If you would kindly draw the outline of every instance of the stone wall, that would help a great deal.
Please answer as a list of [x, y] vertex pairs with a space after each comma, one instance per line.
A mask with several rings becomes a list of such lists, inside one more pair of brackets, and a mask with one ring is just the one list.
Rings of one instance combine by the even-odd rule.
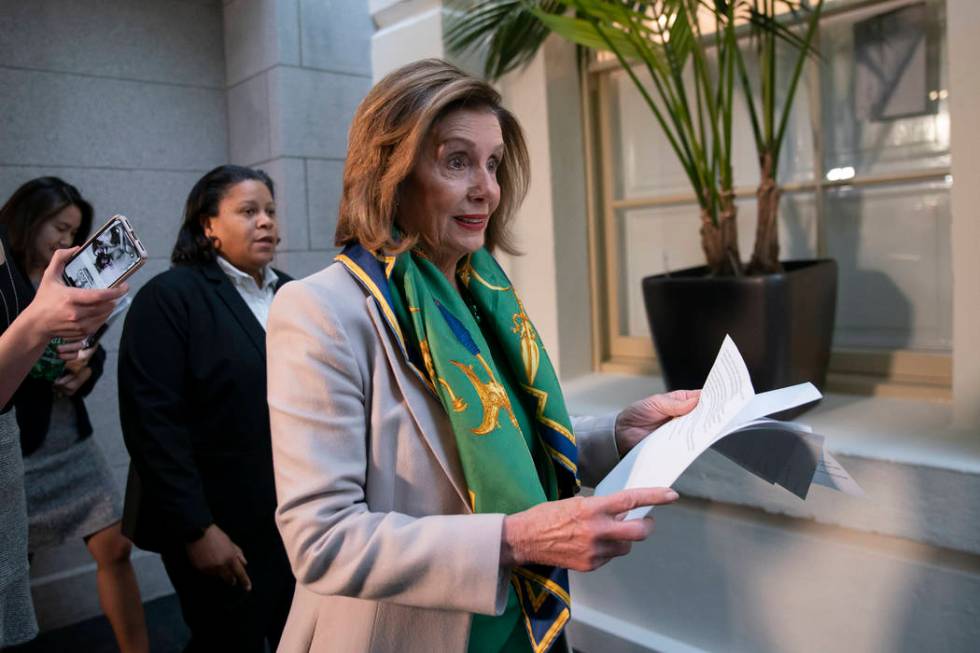
[[282, 251], [278, 264], [294, 276], [305, 276], [328, 265], [334, 253], [333, 240], [349, 124], [355, 108], [371, 86], [370, 38], [373, 27], [365, 3], [358, 0], [232, 0], [225, 3], [225, 55], [227, 70], [230, 162], [264, 168], [277, 184], [279, 208], [284, 217]]

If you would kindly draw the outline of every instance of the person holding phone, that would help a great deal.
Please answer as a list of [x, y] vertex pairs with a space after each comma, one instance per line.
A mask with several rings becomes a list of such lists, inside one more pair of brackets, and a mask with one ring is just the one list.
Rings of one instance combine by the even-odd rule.
[[[26, 492], [29, 549], [33, 552], [57, 545], [77, 536], [83, 539], [97, 566], [97, 582], [100, 601], [122, 652], [150, 650], [139, 590], [130, 560], [131, 543], [121, 534], [122, 500], [104, 455], [91, 437], [93, 431], [84, 402], [101, 375], [106, 353], [100, 348], [76, 350], [77, 345], [63, 346], [60, 340], [50, 340], [14, 393], [13, 400], [24, 460], [24, 484]], [[32, 311], [35, 302], [47, 302], [53, 287], [63, 288], [62, 271], [71, 253], [62, 251], [83, 244], [92, 224], [92, 208], [75, 187], [56, 177], [42, 177], [23, 184], [0, 209], [0, 225], [8, 241], [7, 262], [13, 286], [26, 313]], [[81, 297], [121, 296], [126, 287], [111, 291], [79, 290]], [[95, 329], [64, 329], [60, 335], [79, 340]], [[100, 304], [95, 315], [101, 323], [108, 315]], [[47, 269], [53, 260], [57, 260], [57, 278]], [[87, 312], [75, 311], [76, 318]]]
[[192, 636], [186, 651], [265, 651], [266, 642], [275, 651], [291, 604], [294, 581], [274, 519], [276, 502], [266, 394], [265, 324], [274, 293], [291, 278], [271, 266], [279, 238], [273, 183], [264, 172], [228, 164], [208, 172], [190, 191], [169, 270], [153, 278], [138, 292], [126, 316], [120, 346], [118, 374], [121, 418], [125, 441], [132, 459], [124, 520], [125, 529], [139, 547], [160, 552]]
[[[74, 249], [56, 252], [39, 285], [34, 301], [27, 305], [26, 284], [8, 258], [4, 229], [0, 227], [0, 398], [0, 524], [4, 525], [0, 533], [0, 649], [26, 642], [37, 634], [37, 626], [33, 611], [28, 578], [28, 539], [26, 505], [23, 482], [23, 465], [16, 421], [8, 403], [19, 385], [52, 338], [79, 338], [97, 329], [110, 313], [114, 301], [126, 292], [126, 287], [112, 290], [78, 290], [66, 288], [60, 277], [66, 261]], [[74, 360], [81, 345], [78, 340], [58, 347], [59, 355], [63, 360]]]

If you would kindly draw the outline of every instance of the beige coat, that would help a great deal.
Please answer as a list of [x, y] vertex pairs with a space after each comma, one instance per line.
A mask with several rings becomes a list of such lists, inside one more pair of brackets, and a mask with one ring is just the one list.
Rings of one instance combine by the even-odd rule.
[[[268, 325], [268, 387], [278, 504], [277, 520], [297, 581], [296, 593], [279, 650], [283, 653], [316, 652], [465, 652], [472, 613], [499, 614], [505, 605], [510, 575], [499, 564], [503, 514], [472, 514], [450, 424], [440, 404], [429, 394], [404, 359], [399, 344], [382, 317], [380, 304], [338, 263], [310, 277], [284, 286], [276, 295]], [[612, 433], [613, 416], [572, 420], [580, 451], [580, 474], [584, 483], [592, 484], [619, 460]]]

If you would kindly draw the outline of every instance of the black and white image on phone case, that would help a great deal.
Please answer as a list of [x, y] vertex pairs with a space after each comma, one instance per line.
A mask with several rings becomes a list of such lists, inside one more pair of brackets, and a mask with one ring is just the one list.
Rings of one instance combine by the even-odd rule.
[[65, 270], [66, 276], [70, 278], [75, 287], [84, 288], [106, 288], [139, 261], [139, 255], [135, 243], [133, 243], [120, 223], [112, 225], [102, 233], [84, 250], [69, 263]]

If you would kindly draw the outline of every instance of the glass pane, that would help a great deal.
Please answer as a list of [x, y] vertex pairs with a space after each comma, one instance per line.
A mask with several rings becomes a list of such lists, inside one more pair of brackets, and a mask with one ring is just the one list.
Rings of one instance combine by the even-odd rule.
[[822, 65], [824, 173], [830, 179], [882, 174], [949, 165], [949, 131], [947, 69], [945, 58], [945, 6], [943, 0], [928, 0], [897, 7], [892, 3], [887, 9], [877, 6], [828, 18], [822, 23], [820, 50], [826, 61]]
[[[815, 192], [798, 192], [796, 193], [784, 193], [780, 202], [779, 236], [780, 252], [780, 260], [789, 260], [812, 259], [817, 255], [817, 213]], [[746, 241], [743, 249], [752, 245], [751, 241]], [[753, 212], [755, 209], [755, 202], [753, 201]], [[746, 258], [750, 251], [745, 251]], [[748, 216], [747, 212], [742, 214]]]
[[701, 248], [699, 231], [700, 215], [698, 206], [693, 203], [660, 207], [628, 210], [617, 212], [617, 223], [619, 242], [618, 251], [623, 254], [619, 258], [618, 292], [619, 308], [618, 322], [620, 335], [650, 337], [642, 296], [641, 282], [644, 277], [670, 270], [676, 270], [704, 264], [704, 259]]
[[[704, 264], [699, 231], [700, 209], [692, 203], [626, 210], [617, 212], [618, 250], [624, 254], [618, 258], [619, 304], [619, 334], [626, 336], [650, 336], [642, 296], [641, 281], [646, 276]], [[816, 221], [815, 198], [813, 193], [784, 194], [781, 201], [780, 242], [784, 259], [812, 258], [816, 249]], [[742, 256], [746, 259], [751, 255], [755, 230], [756, 200], [751, 197], [738, 200], [738, 231]]]
[[826, 238], [828, 254], [837, 260], [840, 269], [835, 347], [873, 347], [947, 351], [951, 349], [952, 285], [949, 190], [944, 182], [909, 185], [835, 189], [827, 193], [826, 214]]
[[[606, 73], [609, 92], [607, 107], [610, 117], [613, 146], [613, 160], [616, 165], [616, 198], [654, 197], [692, 192], [689, 181], [662, 129], [629, 75], [619, 69]], [[780, 163], [780, 181], [785, 182], [812, 181], [814, 172], [813, 134], [810, 117], [808, 84], [805, 73], [798, 87], [796, 100], [788, 121]], [[759, 167], [748, 109], [739, 85], [733, 103], [733, 171], [735, 187], [755, 187], [759, 180]], [[795, 62], [793, 51], [787, 47], [780, 49], [777, 74], [784, 83], [779, 86], [785, 91]], [[648, 73], [639, 66], [633, 69], [653, 98], [657, 97]], [[750, 80], [758, 79], [755, 58], [750, 56], [746, 60]], [[687, 87], [689, 98], [694, 97], [691, 83]], [[776, 106], [781, 106], [783, 99], [778, 97]]]
[[[690, 183], [668, 140], [649, 107], [629, 76], [623, 70], [618, 69], [607, 74], [610, 96], [608, 104], [611, 127], [616, 186], [615, 199], [646, 197], [670, 194], [693, 193]], [[636, 68], [636, 73], [645, 84], [651, 84], [649, 74]]]
[[[813, 73], [813, 66], [805, 66], [797, 87], [793, 105], [788, 119], [779, 161], [778, 177], [779, 183], [797, 183], [813, 181], [815, 164], [814, 145], [814, 127], [811, 121], [809, 76]], [[733, 127], [735, 139], [735, 150], [737, 154], [735, 172], [736, 186], [755, 187], [760, 179], [750, 116], [739, 84], [733, 115]], [[782, 116], [786, 93], [797, 61], [796, 51], [787, 45], [781, 44], [777, 47], [776, 94], [774, 122], [777, 128]], [[758, 61], [750, 42], [743, 40], [742, 44], [748, 77], [754, 91], [757, 115], [763, 129], [764, 121], [761, 111]]]

